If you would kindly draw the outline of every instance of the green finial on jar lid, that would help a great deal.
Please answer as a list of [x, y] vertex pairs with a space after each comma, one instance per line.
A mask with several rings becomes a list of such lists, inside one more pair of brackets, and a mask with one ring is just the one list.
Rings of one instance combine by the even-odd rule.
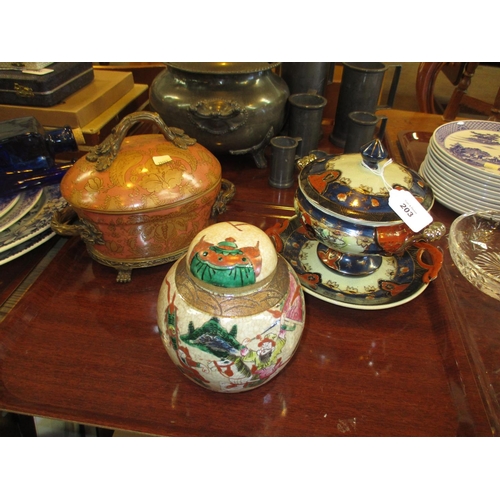
[[240, 222], [224, 222], [208, 227], [197, 235], [188, 251], [188, 259], [187, 264], [193, 276], [210, 285], [226, 288], [237, 288], [255, 284], [265, 278], [275, 269], [277, 262], [277, 255], [271, 240], [262, 230], [249, 224]]

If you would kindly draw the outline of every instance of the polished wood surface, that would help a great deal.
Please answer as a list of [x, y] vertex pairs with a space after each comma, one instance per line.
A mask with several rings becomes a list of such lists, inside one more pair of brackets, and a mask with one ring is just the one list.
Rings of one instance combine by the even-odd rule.
[[54, 237], [49, 240], [39, 247], [8, 263], [0, 267], [0, 309], [16, 291], [23, 282], [44, 258], [49, 250], [57, 243], [57, 237]]
[[[81, 240], [71, 238], [0, 326], [0, 408], [9, 411], [68, 420], [98, 426], [166, 436], [445, 436], [468, 435], [490, 436], [498, 432], [498, 410], [487, 384], [492, 382], [484, 368], [494, 362], [498, 349], [484, 355], [484, 346], [494, 341], [500, 322], [498, 303], [476, 290], [463, 279], [451, 262], [444, 238], [440, 243], [446, 257], [440, 275], [421, 295], [409, 303], [385, 310], [355, 310], [330, 304], [306, 294], [307, 321], [298, 350], [289, 365], [272, 381], [250, 392], [238, 394], [218, 394], [199, 387], [183, 376], [172, 364], [162, 344], [156, 322], [156, 301], [160, 285], [170, 265], [133, 271], [131, 284], [117, 284], [115, 271], [91, 260]], [[237, 194], [219, 220], [244, 220], [265, 229], [293, 215], [292, 203], [295, 187], [283, 190], [269, 188], [266, 169], [257, 169], [249, 156], [221, 158], [224, 177], [236, 184]], [[441, 116], [383, 110], [389, 118], [386, 136], [391, 154], [398, 160], [405, 154], [399, 146], [398, 134], [405, 131], [432, 131], [443, 122]], [[456, 215], [437, 203], [432, 210], [433, 217], [449, 225]], [[325, 133], [320, 148], [335, 151], [327, 139], [331, 123], [325, 122]], [[480, 339], [475, 337], [479, 328], [484, 336]]]

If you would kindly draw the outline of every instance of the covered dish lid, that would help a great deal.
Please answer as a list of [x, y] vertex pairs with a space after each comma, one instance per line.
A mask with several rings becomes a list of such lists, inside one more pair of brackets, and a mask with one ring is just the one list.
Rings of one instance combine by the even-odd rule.
[[277, 253], [271, 240], [267, 234], [256, 226], [244, 222], [230, 221], [214, 224], [201, 231], [193, 240], [187, 252], [186, 265], [190, 274], [199, 280], [204, 287], [211, 287], [216, 290], [247, 287], [252, 288], [262, 286], [271, 279], [277, 267], [278, 259]]
[[432, 206], [434, 199], [431, 189], [418, 174], [387, 158], [387, 154], [380, 140], [376, 139], [367, 145], [360, 154], [356, 153], [334, 156], [326, 155], [321, 157], [314, 154], [299, 161], [299, 188], [310, 203], [327, 213], [346, 220], [355, 222], [361, 220], [373, 223], [388, 224], [401, 222], [400, 218], [389, 205], [389, 193], [392, 189], [409, 191], [428, 212]]
[[168, 62], [166, 66], [176, 69], [192, 73], [215, 74], [247, 74], [270, 70], [278, 66], [281, 63], [257, 62]]
[[[61, 193], [71, 206], [97, 212], [116, 213], [144, 212], [162, 207], [185, 203], [220, 187], [221, 179], [221, 167], [219, 161], [205, 148], [176, 128], [168, 128], [157, 113], [145, 112], [136, 112], [125, 117], [105, 141], [76, 162], [66, 173], [61, 182]], [[126, 135], [128, 130], [134, 125], [145, 120], [153, 121], [162, 133], [131, 136]]]

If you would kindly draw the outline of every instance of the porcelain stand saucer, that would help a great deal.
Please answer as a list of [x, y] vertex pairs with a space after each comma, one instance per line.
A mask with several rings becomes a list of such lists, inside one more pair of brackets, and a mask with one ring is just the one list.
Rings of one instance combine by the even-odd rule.
[[[355, 275], [335, 270], [335, 263], [328, 260], [325, 254], [328, 248], [311, 238], [301, 224], [299, 217], [295, 217], [282, 224], [269, 229], [267, 233], [273, 240], [277, 249], [291, 265], [298, 276], [305, 292], [327, 302], [345, 307], [357, 309], [383, 309], [395, 307], [411, 301], [421, 294], [438, 274], [442, 263], [442, 254], [440, 250], [427, 243], [414, 244], [401, 255], [385, 256], [377, 256], [377, 265], [368, 273]], [[430, 257], [431, 263], [424, 261], [424, 256]]]

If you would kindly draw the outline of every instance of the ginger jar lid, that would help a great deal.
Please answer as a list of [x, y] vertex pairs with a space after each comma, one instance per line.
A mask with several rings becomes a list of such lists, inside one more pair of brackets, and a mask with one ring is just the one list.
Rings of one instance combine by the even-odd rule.
[[193, 240], [187, 252], [186, 265], [189, 273], [205, 287], [210, 287], [223, 292], [223, 289], [248, 287], [253, 288], [267, 283], [276, 270], [278, 259], [277, 253], [271, 240], [267, 234], [257, 227], [244, 222], [232, 221], [214, 224], [201, 231]]
[[308, 200], [326, 213], [350, 221], [357, 222], [362, 221], [388, 224], [401, 222], [400, 218], [389, 205], [389, 191], [393, 189], [410, 191], [427, 211], [432, 207], [434, 199], [431, 189], [417, 173], [389, 159], [381, 142], [376, 139], [363, 148], [362, 153], [354, 153], [335, 156], [311, 157], [308, 164], [307, 159], [299, 175], [299, 188]]
[[[126, 117], [103, 143], [91, 150], [86, 156], [81, 158], [70, 168], [61, 181], [61, 193], [71, 206], [97, 212], [118, 213], [142, 212], [185, 203], [220, 187], [222, 173], [220, 163], [208, 150], [186, 135], [179, 129], [167, 127], [156, 113], [138, 112]], [[145, 120], [152, 120], [160, 129], [161, 133], [127, 136], [127, 132], [132, 125]]]

